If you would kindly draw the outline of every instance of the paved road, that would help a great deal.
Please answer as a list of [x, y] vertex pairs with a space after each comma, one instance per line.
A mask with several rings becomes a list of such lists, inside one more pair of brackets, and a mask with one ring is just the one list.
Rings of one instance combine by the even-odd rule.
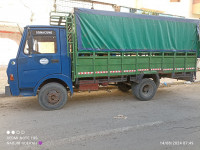
[[17, 149], [26, 150], [28, 149], [33, 150], [37, 149], [44, 150], [129, 150], [160, 150], [164, 149], [187, 150], [199, 150], [200, 146], [200, 84], [195, 84], [173, 85], [174, 86], [160, 88], [153, 100], [145, 102], [139, 101], [129, 93], [123, 93], [114, 88], [111, 92], [105, 91], [76, 93], [73, 98], [69, 98], [68, 102], [63, 109], [54, 111], [44, 111], [38, 104], [36, 97], [0, 97], [0, 150], [7, 150]]

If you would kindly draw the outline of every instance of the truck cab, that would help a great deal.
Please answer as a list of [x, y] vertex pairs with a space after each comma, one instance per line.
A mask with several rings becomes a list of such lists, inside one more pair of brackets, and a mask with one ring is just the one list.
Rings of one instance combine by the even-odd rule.
[[[6, 87], [6, 95], [10, 95], [17, 96], [21, 95], [24, 96], [36, 96], [39, 89], [41, 89], [43, 86], [53, 82], [59, 83], [62, 86], [68, 90], [68, 89], [73, 93], [72, 83], [71, 76], [71, 61], [68, 53], [67, 42], [66, 29], [61, 26], [25, 26], [24, 30], [17, 55], [16, 59], [11, 59], [8, 65], [7, 73], [9, 86]], [[55, 88], [46, 94], [49, 100], [49, 101], [53, 101], [52, 104], [58, 102], [61, 96], [59, 92]]]

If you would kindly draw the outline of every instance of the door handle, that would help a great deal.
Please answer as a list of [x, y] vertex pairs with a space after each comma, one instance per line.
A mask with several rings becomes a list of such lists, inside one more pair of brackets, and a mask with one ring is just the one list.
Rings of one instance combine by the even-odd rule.
[[51, 63], [58, 63], [60, 61], [57, 59], [51, 59]]

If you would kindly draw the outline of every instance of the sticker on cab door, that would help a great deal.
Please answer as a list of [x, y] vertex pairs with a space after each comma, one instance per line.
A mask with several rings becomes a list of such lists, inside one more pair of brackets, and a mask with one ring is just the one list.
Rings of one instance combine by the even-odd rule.
[[40, 60], [40, 64], [45, 65], [49, 63], [49, 60], [46, 58], [41, 58]]

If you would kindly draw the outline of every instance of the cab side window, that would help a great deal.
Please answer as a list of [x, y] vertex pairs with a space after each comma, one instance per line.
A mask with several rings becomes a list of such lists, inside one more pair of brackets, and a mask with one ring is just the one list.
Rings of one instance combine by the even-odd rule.
[[[56, 35], [55, 31], [30, 31], [32, 32], [28, 34], [24, 50], [24, 53], [28, 55], [29, 54], [50, 54], [55, 53], [57, 52], [57, 48]], [[31, 47], [30, 45], [31, 42]], [[30, 47], [32, 48], [29, 48]]]

